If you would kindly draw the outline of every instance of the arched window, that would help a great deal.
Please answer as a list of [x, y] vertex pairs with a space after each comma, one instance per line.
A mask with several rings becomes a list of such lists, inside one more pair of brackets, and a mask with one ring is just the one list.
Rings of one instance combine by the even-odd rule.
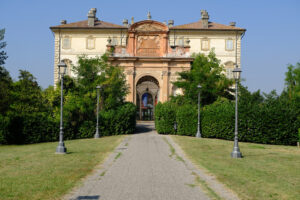
[[230, 61], [229, 61], [225, 63], [225, 71], [227, 78], [228, 78], [232, 79], [233, 77], [233, 72], [232, 72], [234, 68], [234, 62]]
[[71, 75], [72, 71], [72, 66], [73, 68], [72, 63], [72, 61], [68, 59], [63, 59], [62, 61], [67, 65], [66, 72], [66, 74], [64, 75], [72, 76], [72, 73]]

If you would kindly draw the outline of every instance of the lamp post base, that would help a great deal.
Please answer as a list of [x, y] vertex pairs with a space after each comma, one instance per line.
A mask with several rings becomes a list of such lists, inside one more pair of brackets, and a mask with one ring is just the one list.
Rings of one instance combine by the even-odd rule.
[[95, 131], [94, 137], [95, 139], [100, 138], [99, 132], [97, 127], [96, 129], [96, 133]]
[[56, 149], [56, 154], [66, 154], [67, 151], [66, 146], [65, 148], [63, 141], [61, 144], [60, 142]]
[[231, 157], [234, 158], [242, 158], [242, 155], [240, 151], [238, 150], [239, 151], [235, 150], [231, 153]]
[[197, 130], [196, 136], [197, 138], [201, 138], [201, 133], [198, 131]]

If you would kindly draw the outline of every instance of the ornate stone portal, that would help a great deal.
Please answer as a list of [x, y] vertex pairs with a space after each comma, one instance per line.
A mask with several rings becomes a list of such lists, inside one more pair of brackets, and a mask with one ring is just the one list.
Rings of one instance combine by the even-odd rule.
[[[111, 48], [111, 44], [107, 46], [112, 53], [109, 59], [113, 65], [117, 65], [123, 67], [126, 73], [126, 77], [129, 85], [130, 91], [127, 97], [127, 101], [134, 102], [138, 108], [138, 118], [145, 120], [153, 120], [153, 108], [159, 101], [163, 102], [168, 100], [170, 95], [172, 95], [173, 88], [172, 81], [175, 81], [177, 77], [177, 72], [190, 69], [190, 64], [193, 59], [188, 56], [185, 56], [185, 52], [189, 52], [189, 47], [182, 47], [177, 49], [177, 50], [182, 52], [173, 54], [176, 50], [171, 48], [168, 41], [169, 28], [164, 24], [156, 21], [146, 20], [132, 24], [128, 31], [128, 39], [126, 47], [118, 47]], [[118, 50], [122, 48], [122, 51]]]

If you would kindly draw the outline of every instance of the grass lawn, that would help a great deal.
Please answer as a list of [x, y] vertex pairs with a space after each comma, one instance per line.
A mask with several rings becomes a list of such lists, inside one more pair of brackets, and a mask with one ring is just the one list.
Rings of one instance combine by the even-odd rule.
[[238, 194], [241, 199], [256, 199], [260, 200], [264, 199], [276, 199], [280, 200], [289, 199], [293, 200], [300, 199], [300, 148], [289, 146], [283, 146], [267, 145], [248, 143], [240, 143], [240, 149], [244, 157], [241, 159], [232, 159], [230, 156], [233, 146], [233, 142], [229, 141], [213, 139], [199, 139], [191, 137], [181, 136], [171, 136], [177, 144], [179, 144], [189, 158], [197, 165], [206, 169], [217, 177], [219, 181], [223, 182], [230, 188]]
[[66, 141], [65, 144], [67, 148], [68, 154], [62, 155], [55, 154], [55, 152], [58, 142], [13, 146], [0, 146], [0, 199], [28, 199], [32, 200], [39, 199], [58, 199], [72, 188], [82, 178], [92, 171], [95, 166], [103, 161], [108, 154], [121, 142], [124, 136], [111, 136], [98, 139], [85, 139]]

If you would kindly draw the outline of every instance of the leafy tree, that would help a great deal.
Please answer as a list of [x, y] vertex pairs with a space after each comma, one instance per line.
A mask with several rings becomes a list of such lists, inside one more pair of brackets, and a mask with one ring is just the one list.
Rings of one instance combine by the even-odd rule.
[[12, 83], [13, 83], [8, 71], [4, 68], [5, 67], [0, 66], [0, 103], [0, 114], [4, 115], [7, 111], [9, 107], [11, 100], [11, 95]]
[[[124, 105], [126, 95], [128, 90], [124, 73], [121, 68], [110, 65], [107, 61], [107, 57], [105, 55], [101, 57], [89, 58], [85, 56], [79, 57], [78, 64], [77, 66], [73, 66], [73, 71], [76, 75], [75, 79], [67, 77], [66, 82], [65, 98], [64, 109], [65, 109], [64, 116], [65, 120], [66, 118], [65, 127], [66, 138], [90, 137], [94, 128], [94, 127], [89, 124], [95, 124], [96, 104], [97, 93], [96, 88], [97, 84], [102, 86], [100, 98], [101, 111], [104, 112], [108, 111], [117, 115], [117, 112], [121, 111], [120, 106]], [[59, 119], [59, 111], [57, 108], [55, 117]], [[79, 135], [74, 134], [74, 132], [78, 132], [79, 129]], [[104, 116], [109, 117], [107, 113]]]
[[0, 29], [0, 86], [0, 114], [4, 115], [8, 109], [10, 101], [11, 101], [10, 96], [10, 92], [12, 84], [12, 80], [10, 76], [8, 71], [1, 65], [4, 65], [7, 58], [6, 52], [3, 50], [1, 50], [2, 49], [6, 47], [6, 42], [2, 42], [3, 38], [4, 40], [5, 29]]
[[11, 99], [12, 99], [7, 115], [9, 119], [8, 132], [10, 133], [5, 135], [5, 142], [8, 143], [24, 144], [25, 143], [33, 143], [45, 141], [50, 141], [56, 138], [56, 136], [52, 134], [55, 127], [55, 122], [51, 114], [49, 107], [45, 102], [43, 97], [41, 88], [38, 84], [35, 77], [29, 72], [24, 70], [20, 70], [19, 80], [13, 83], [11, 91]]
[[285, 80], [286, 90], [288, 93], [290, 99], [296, 96], [300, 96], [300, 64], [299, 62], [294, 66], [295, 65], [290, 65], [288, 66], [288, 70], [285, 74], [286, 76]]
[[24, 112], [29, 113], [39, 111], [45, 107], [43, 104], [42, 98], [42, 94], [41, 89], [37, 82], [35, 77], [29, 72], [25, 70], [20, 70], [19, 81], [15, 82], [13, 85], [13, 89], [12, 94], [13, 102], [11, 105], [11, 110], [15, 112], [21, 113]]
[[197, 102], [198, 91], [197, 86], [199, 84], [202, 86], [201, 91], [201, 102], [205, 105], [213, 103], [218, 97], [225, 97], [229, 99], [233, 98], [232, 94], [230, 93], [231, 89], [230, 88], [233, 84], [233, 80], [227, 78], [224, 73], [223, 74], [224, 69], [220, 62], [216, 57], [215, 53], [212, 50], [207, 57], [203, 54], [195, 54], [193, 64], [192, 62], [191, 70], [187, 71], [179, 72], [179, 79], [173, 84], [176, 86], [183, 89], [184, 93], [184, 98], [195, 103]]
[[[3, 38], [4, 40], [5, 29], [0, 29], [0, 50], [6, 47], [7, 43], [6, 45], [6, 42], [2, 42]], [[0, 66], [4, 65], [5, 63], [6, 58], [7, 60], [7, 55], [5, 51], [3, 50], [1, 51], [0, 52]]]
[[96, 86], [101, 84], [102, 88], [101, 94], [103, 106], [104, 109], [111, 109], [117, 107], [125, 102], [125, 97], [128, 92], [128, 87], [126, 82], [125, 75], [120, 67], [113, 66], [108, 63], [107, 56], [105, 55], [100, 58], [99, 57], [93, 58], [88, 58], [85, 56], [80, 57], [78, 62], [78, 66], [74, 66], [73, 70], [77, 76], [77, 81], [79, 89], [81, 95], [86, 95], [86, 97], [96, 97]]

